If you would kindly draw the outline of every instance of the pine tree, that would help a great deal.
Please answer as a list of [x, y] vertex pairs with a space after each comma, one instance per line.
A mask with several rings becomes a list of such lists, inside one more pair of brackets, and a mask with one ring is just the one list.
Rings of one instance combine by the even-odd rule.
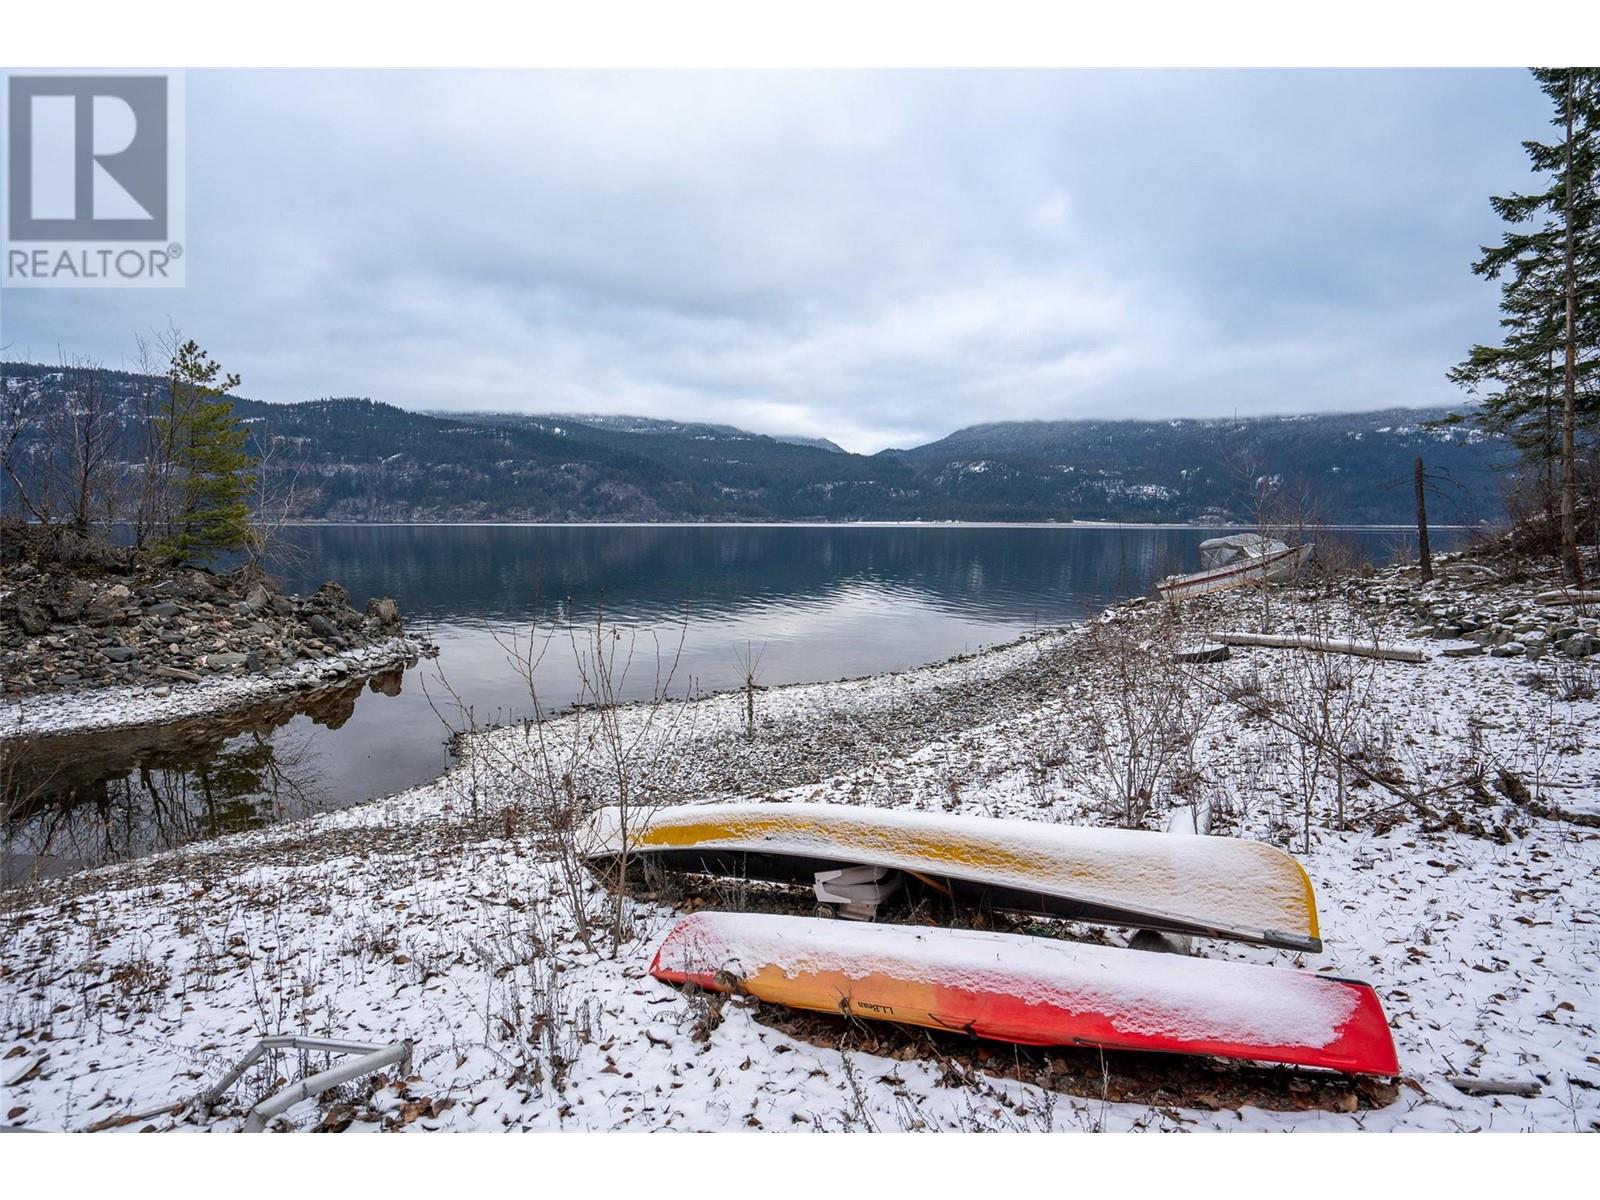
[[1517, 451], [1522, 463], [1533, 469], [1549, 530], [1558, 529], [1559, 481], [1563, 395], [1561, 364], [1563, 295], [1558, 274], [1531, 269], [1521, 280], [1509, 280], [1502, 301], [1502, 344], [1473, 346], [1468, 358], [1449, 373], [1450, 378], [1480, 399], [1474, 420], [1488, 433], [1506, 438]]
[[251, 533], [248, 501], [252, 457], [246, 450], [248, 432], [235, 421], [227, 393], [241, 383], [238, 374], [221, 375], [221, 368], [191, 339], [175, 348], [167, 374], [167, 397], [155, 421], [170, 480], [170, 502], [162, 534], [154, 548], [159, 555], [177, 560], [202, 560], [219, 553], [247, 546]]
[[1508, 435], [1527, 463], [1538, 468], [1545, 483], [1547, 511], [1559, 528], [1563, 570], [1570, 583], [1582, 582], [1576, 523], [1578, 449], [1580, 441], [1593, 445], [1600, 408], [1600, 180], [1600, 69], [1535, 69], [1533, 75], [1555, 109], [1552, 122], [1562, 132], [1558, 142], [1524, 141], [1531, 168], [1547, 182], [1542, 192], [1491, 197], [1491, 205], [1508, 227], [1498, 246], [1484, 247], [1473, 273], [1501, 282], [1502, 342], [1497, 346], [1476, 346], [1450, 377], [1482, 398], [1478, 419], [1487, 430]]

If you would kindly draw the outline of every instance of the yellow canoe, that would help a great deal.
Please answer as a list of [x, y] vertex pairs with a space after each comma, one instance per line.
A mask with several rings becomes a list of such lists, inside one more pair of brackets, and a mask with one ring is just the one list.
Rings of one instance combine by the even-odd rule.
[[1305, 871], [1293, 857], [1264, 843], [1221, 837], [1168, 834], [838, 805], [742, 803], [682, 806], [628, 812], [625, 837], [621, 812], [615, 808], [599, 810], [585, 831], [584, 850], [590, 860], [616, 859], [626, 842], [629, 856], [648, 856], [666, 868], [721, 876], [809, 882], [815, 872], [853, 865], [879, 866], [907, 873], [969, 901], [998, 909], [1185, 934], [1216, 937], [1311, 952], [1322, 949], [1314, 893]]

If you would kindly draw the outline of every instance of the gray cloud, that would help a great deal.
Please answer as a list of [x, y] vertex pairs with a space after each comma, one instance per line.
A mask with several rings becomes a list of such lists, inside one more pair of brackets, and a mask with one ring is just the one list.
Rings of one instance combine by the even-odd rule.
[[827, 436], [861, 451], [920, 442], [975, 421], [1034, 417], [1203, 415], [1453, 402], [1444, 370], [1494, 329], [1494, 289], [1467, 273], [1477, 246], [1497, 234], [1486, 196], [1524, 181], [1519, 139], [1544, 132], [1543, 103], [1524, 72], [1333, 72], [304, 74], [191, 72], [188, 79], [189, 287], [181, 292], [7, 291], [2, 335], [12, 354], [49, 359], [60, 349], [121, 363], [136, 332], [174, 321], [245, 379], [244, 393], [273, 401], [357, 393], [415, 408], [623, 412], [729, 422], [762, 431]]

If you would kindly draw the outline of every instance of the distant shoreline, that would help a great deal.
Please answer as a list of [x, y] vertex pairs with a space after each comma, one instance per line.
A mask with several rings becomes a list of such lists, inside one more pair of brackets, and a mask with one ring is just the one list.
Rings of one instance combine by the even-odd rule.
[[[412, 521], [387, 520], [369, 521], [307, 519], [284, 522], [290, 528], [336, 527], [516, 527], [543, 528], [791, 528], [853, 529], [864, 528], [944, 529], [1157, 530], [1235, 531], [1253, 529], [1251, 524], [1211, 524], [1162, 522], [1153, 523], [1094, 521], [1047, 522], [1043, 521], [874, 521], [694, 521], [676, 520], [654, 521], [582, 521], [446, 520]], [[1415, 532], [1414, 524], [1324, 524], [1315, 528], [1337, 532]], [[1429, 530], [1476, 530], [1488, 526], [1429, 522]]]

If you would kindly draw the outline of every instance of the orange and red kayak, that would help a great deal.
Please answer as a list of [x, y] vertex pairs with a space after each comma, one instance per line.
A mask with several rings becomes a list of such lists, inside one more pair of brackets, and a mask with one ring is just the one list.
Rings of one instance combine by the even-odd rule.
[[865, 925], [769, 914], [700, 913], [683, 918], [669, 931], [652, 962], [652, 974], [663, 981], [743, 994], [795, 1008], [903, 1023], [1027, 1045], [1085, 1046], [1189, 1054], [1324, 1068], [1351, 1074], [1395, 1075], [1400, 1068], [1380, 1000], [1369, 985], [1285, 968], [1153, 953], [1002, 933], [886, 925]]

